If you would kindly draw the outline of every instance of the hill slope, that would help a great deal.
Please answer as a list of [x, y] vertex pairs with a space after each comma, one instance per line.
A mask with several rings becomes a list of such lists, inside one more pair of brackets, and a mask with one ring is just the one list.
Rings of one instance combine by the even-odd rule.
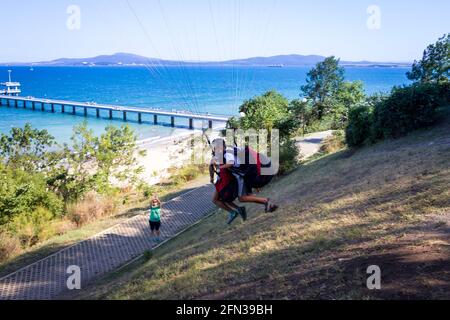
[[[118, 274], [111, 276], [84, 290], [80, 298], [137, 299], [243, 299], [281, 299], [426, 298], [450, 298], [450, 146], [450, 119], [447, 118], [442, 124], [431, 130], [417, 132], [399, 140], [385, 142], [353, 152], [345, 151], [312, 160], [290, 175], [273, 183], [265, 192], [283, 205], [276, 214], [263, 214], [261, 208], [251, 207], [249, 221], [245, 224], [239, 221], [231, 227], [225, 226], [225, 214], [216, 214], [178, 238], [166, 244], [154, 252], [147, 262], [141, 261]], [[382, 273], [382, 291], [369, 291], [366, 287], [366, 268], [371, 265], [379, 265]]]

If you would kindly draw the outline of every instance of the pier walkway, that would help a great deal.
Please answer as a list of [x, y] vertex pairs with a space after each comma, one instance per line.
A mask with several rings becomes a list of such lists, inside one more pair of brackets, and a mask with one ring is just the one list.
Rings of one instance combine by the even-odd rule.
[[101, 111], [106, 112], [109, 119], [113, 119], [113, 113], [121, 113], [123, 121], [127, 121], [128, 113], [137, 114], [138, 122], [141, 123], [144, 115], [149, 115], [153, 117], [152, 121], [156, 126], [158, 123], [158, 117], [166, 117], [170, 118], [170, 123], [174, 128], [176, 119], [187, 119], [189, 122], [189, 128], [194, 130], [194, 120], [208, 122], [208, 127], [212, 129], [214, 123], [225, 124], [229, 119], [228, 117], [208, 114], [174, 111], [168, 111], [156, 109], [152, 109], [131, 107], [118, 106], [105, 104], [100, 104], [85, 102], [79, 102], [39, 98], [4, 95], [0, 95], [0, 106], [29, 108], [33, 110], [49, 111], [54, 113], [58, 110], [62, 113], [70, 113], [74, 115], [78, 114], [77, 111], [81, 110], [84, 116], [88, 116], [88, 110], [94, 110], [97, 118], [101, 118]]

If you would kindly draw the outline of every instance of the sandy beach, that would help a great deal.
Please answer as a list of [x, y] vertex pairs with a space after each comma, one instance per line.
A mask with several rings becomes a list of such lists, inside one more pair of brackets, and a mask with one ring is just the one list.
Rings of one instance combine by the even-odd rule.
[[[146, 150], [146, 154], [144, 157], [138, 156], [139, 165], [143, 167], [144, 171], [141, 176], [149, 185], [155, 185], [169, 178], [170, 176], [169, 169], [174, 168], [180, 168], [191, 164], [192, 148], [190, 144], [193, 138], [199, 138], [203, 135], [201, 130], [190, 131], [182, 132], [176, 135], [159, 139], [158, 138], [148, 140], [138, 141], [138, 150]], [[220, 129], [215, 129], [211, 135], [212, 137], [217, 136]]]

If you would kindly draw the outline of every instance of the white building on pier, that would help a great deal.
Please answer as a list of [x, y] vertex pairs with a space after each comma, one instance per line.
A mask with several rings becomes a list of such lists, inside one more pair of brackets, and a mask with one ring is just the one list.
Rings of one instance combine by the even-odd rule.
[[0, 95], [17, 96], [21, 93], [21, 88], [20, 90], [21, 85], [20, 82], [12, 82], [11, 77], [11, 70], [8, 70], [8, 82], [0, 83], [1, 87], [0, 88]]

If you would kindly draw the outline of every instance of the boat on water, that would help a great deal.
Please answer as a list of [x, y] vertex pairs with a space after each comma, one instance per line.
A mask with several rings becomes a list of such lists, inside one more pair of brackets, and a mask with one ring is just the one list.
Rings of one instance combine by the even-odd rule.
[[20, 90], [21, 85], [20, 82], [13, 82], [11, 79], [11, 75], [12, 71], [8, 69], [8, 82], [0, 83], [0, 95], [17, 96], [21, 93], [21, 88]]
[[272, 64], [274, 65], [270, 65], [267, 67], [272, 68], [282, 68], [285, 66], [282, 64]]

